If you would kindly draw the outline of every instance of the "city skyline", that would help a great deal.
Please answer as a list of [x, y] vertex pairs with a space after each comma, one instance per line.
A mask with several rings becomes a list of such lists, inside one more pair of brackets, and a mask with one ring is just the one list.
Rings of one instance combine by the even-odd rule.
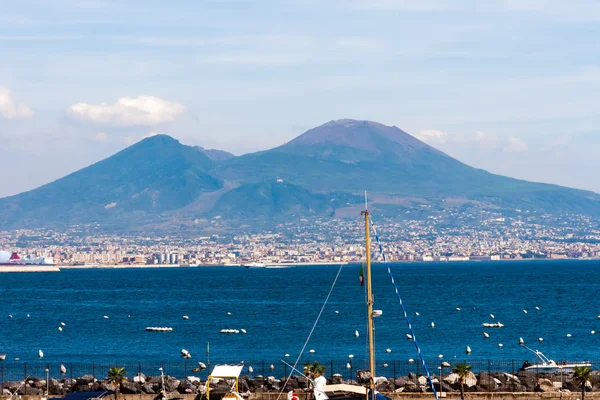
[[600, 81], [596, 42], [598, 5], [588, 0], [565, 5], [551, 1], [489, 2], [483, 5], [467, 1], [420, 2], [390, 1], [357, 2], [353, 1], [311, 2], [293, 0], [282, 2], [183, 2], [175, 6], [154, 2], [131, 2], [125, 5], [110, 1], [24, 2], [7, 5], [0, 29], [0, 39], [4, 48], [0, 70], [0, 135], [6, 167], [0, 171], [1, 197], [35, 188], [102, 159], [152, 133], [165, 133], [187, 144], [230, 151], [236, 155], [275, 147], [324, 122], [342, 118], [367, 119], [398, 127], [469, 165], [513, 177], [599, 191], [592, 172], [599, 166], [595, 156], [600, 143], [595, 134], [600, 117], [595, 109]]

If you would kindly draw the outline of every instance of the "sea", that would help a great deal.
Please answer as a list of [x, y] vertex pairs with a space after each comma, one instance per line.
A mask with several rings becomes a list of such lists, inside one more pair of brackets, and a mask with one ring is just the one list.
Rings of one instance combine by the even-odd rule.
[[[6, 365], [25, 363], [77, 364], [178, 365], [182, 363], [244, 363], [257, 369], [316, 360], [334, 368], [361, 368], [367, 358], [365, 287], [359, 284], [359, 265], [316, 265], [275, 268], [207, 267], [105, 269], [66, 269], [58, 273], [0, 273], [0, 353], [6, 353]], [[406, 364], [411, 358], [417, 366], [419, 358], [414, 342], [406, 338], [408, 333], [414, 334], [424, 358], [433, 369], [441, 360], [520, 365], [525, 360], [535, 361], [534, 353], [518, 343], [521, 337], [526, 346], [556, 360], [600, 360], [600, 262], [572, 260], [420, 263], [392, 264], [391, 271], [412, 328], [411, 333], [394, 287], [384, 264], [373, 265], [374, 308], [384, 313], [375, 319], [375, 346], [378, 365]], [[172, 327], [171, 332], [148, 332], [145, 327]], [[181, 349], [189, 350], [191, 359], [181, 359]], [[499, 323], [505, 326], [484, 328], [483, 323]], [[224, 329], [238, 330], [238, 333], [219, 333]]]

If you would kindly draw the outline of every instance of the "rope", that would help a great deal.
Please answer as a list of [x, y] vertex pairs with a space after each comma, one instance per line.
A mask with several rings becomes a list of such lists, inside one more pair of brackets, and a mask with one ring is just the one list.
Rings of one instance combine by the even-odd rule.
[[[420, 360], [426, 373], [427, 379], [434, 394], [436, 400], [439, 400], [438, 395], [436, 391], [431, 377], [425, 361], [423, 357], [409, 318], [397, 286], [386, 257], [382, 245], [380, 241], [374, 224], [372, 218], [370, 218], [370, 223], [374, 233], [379, 250], [384, 262], [387, 269], [388, 274], [394, 287], [395, 291], [404, 315], [409, 330]], [[441, 380], [440, 383], [441, 386]]]
[[[316, 319], [302, 348], [296, 360], [291, 369], [290, 373], [280, 391], [276, 400], [279, 400], [281, 395], [285, 389], [290, 380], [292, 375], [298, 364], [310, 340], [315, 329], [326, 306], [335, 286], [343, 268], [344, 264], [342, 263], [339, 268], [333, 283], [326, 298]], [[354, 238], [358, 237], [358, 231]]]

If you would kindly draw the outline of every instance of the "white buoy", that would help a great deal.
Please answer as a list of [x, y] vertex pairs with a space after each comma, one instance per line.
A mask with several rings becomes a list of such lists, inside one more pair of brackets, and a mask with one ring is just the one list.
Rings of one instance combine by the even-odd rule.
[[65, 326], [67, 325], [63, 322], [60, 322], [60, 325], [64, 327]]
[[460, 311], [461, 309], [458, 307], [456, 307], [456, 311]]
[[471, 349], [470, 346], [467, 346], [466, 349], [466, 354], [470, 354], [471, 353]]
[[244, 329], [240, 329], [240, 331], [244, 334], [246, 334], [248, 332]]
[[492, 314], [490, 314], [490, 318], [494, 319], [496, 317]]
[[[9, 314], [9, 318], [11, 318], [12, 320], [13, 316], [12, 314], [11, 314]], [[600, 319], [600, 316], [599, 317]]]
[[30, 314], [27, 314], [27, 318], [30, 318]]
[[596, 333], [593, 329], [590, 333], [593, 335]]
[[412, 340], [413, 338], [414, 337], [410, 334], [406, 334], [406, 338], [409, 340]]
[[59, 332], [63, 332], [61, 331], [63, 330], [61, 326], [59, 326], [58, 329]]
[[504, 344], [500, 343], [499, 342], [498, 347], [502, 348], [504, 346], [502, 345]]
[[521, 336], [519, 339], [519, 344], [522, 345], [524, 344], [524, 340]]
[[359, 333], [356, 329], [355, 331], [355, 337], [358, 338], [359, 337]]
[[42, 350], [40, 349], [38, 352], [38, 356], [40, 359], [44, 357], [44, 354]]
[[407, 361], [410, 363], [414, 363], [414, 359], [411, 358]]
[[347, 369], [351, 369], [352, 367], [350, 363], [347, 363], [346, 366]]
[[540, 337], [538, 340], [539, 342], [543, 342], [543, 338]]
[[485, 337], [486, 339], [489, 338], [489, 334], [485, 332], [483, 332], [484, 339]]
[[420, 315], [419, 312], [415, 312], [415, 315], [418, 316]]
[[435, 326], [434, 322], [431, 322], [431, 328], [435, 328]]
[[184, 315], [182, 318], [184, 319], [182, 320], [188, 320], [189, 318], [189, 316], [188, 315]]
[[271, 369], [269, 370], [274, 370], [275, 368], [273, 364], [271, 364], [269, 368]]
[[251, 373], [255, 372], [254, 371], [252, 366], [249, 366], [248, 368], [248, 372]]
[[227, 315], [230, 315], [228, 316], [232, 315], [231, 312], [227, 312]]
[[[540, 309], [540, 308], [536, 306], [535, 308], [538, 312]], [[599, 316], [599, 318], [600, 318], [600, 317]]]
[[339, 311], [337, 310], [334, 312], [337, 314], [339, 314]]
[[387, 368], [389, 365], [386, 363], [384, 363], [383, 366], [385, 368]]
[[351, 359], [355, 357], [354, 356], [353, 354], [349, 354], [351, 355], [347, 355], [349, 356], [347, 357]]
[[315, 353], [315, 350], [314, 349], [310, 349], [309, 352], [311, 353]]
[[523, 313], [526, 314], [527, 314], [527, 310], [523, 309]]
[[283, 356], [287, 357], [290, 357], [290, 354], [287, 353]]
[[65, 366], [62, 363], [60, 366], [60, 373], [64, 375], [65, 373], [66, 375], [67, 370]]
[[572, 337], [572, 335], [570, 333], [565, 336], [569, 337]]
[[109, 319], [109, 317], [105, 315], [103, 318], [105, 319]]
[[388, 348], [387, 350], [386, 348], [386, 351], [387, 353], [391, 353], [392, 350]]
[[440, 358], [443, 358], [443, 356], [444, 355], [440, 354], [439, 353], [438, 358], [442, 359]]

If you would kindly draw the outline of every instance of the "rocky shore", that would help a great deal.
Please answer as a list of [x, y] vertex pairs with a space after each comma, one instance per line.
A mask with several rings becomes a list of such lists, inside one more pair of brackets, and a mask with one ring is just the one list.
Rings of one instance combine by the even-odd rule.
[[[465, 392], [580, 392], [581, 386], [573, 382], [569, 374], [537, 374], [523, 371], [515, 374], [481, 372], [477, 374], [470, 373], [465, 380], [464, 388]], [[98, 380], [89, 374], [78, 378], [51, 379], [48, 383], [43, 379], [32, 377], [25, 382], [11, 381], [4, 382], [1, 394], [8, 395], [15, 392], [21, 395], [44, 395], [47, 386], [51, 395], [63, 395], [67, 393], [82, 391], [111, 391], [116, 388], [109, 383], [108, 379]], [[307, 378], [295, 376], [291, 378], [285, 387], [286, 377], [277, 378], [273, 376], [266, 377], [258, 376], [254, 377], [242, 376], [239, 382], [239, 392], [243, 394], [287, 391], [292, 390], [300, 392], [307, 388]], [[385, 393], [424, 393], [431, 390], [425, 376], [411, 373], [407, 376], [394, 378], [376, 377], [376, 390]], [[162, 376], [146, 376], [140, 373], [124, 383], [119, 392], [126, 394], [157, 394], [162, 387]], [[197, 394], [204, 393], [206, 389], [206, 381], [196, 377], [190, 376], [184, 379], [179, 379], [169, 376], [164, 376], [164, 382], [167, 392], [171, 394]], [[452, 373], [443, 377], [440, 384], [439, 378], [434, 376], [433, 380], [436, 390], [446, 392], [460, 392], [459, 376]], [[600, 391], [600, 370], [591, 373], [591, 381], [586, 384], [586, 391]], [[231, 386], [223, 380], [215, 380], [211, 385], [211, 393], [227, 393]], [[341, 375], [335, 374], [328, 379], [328, 384], [356, 383], [352, 381], [343, 380]]]

